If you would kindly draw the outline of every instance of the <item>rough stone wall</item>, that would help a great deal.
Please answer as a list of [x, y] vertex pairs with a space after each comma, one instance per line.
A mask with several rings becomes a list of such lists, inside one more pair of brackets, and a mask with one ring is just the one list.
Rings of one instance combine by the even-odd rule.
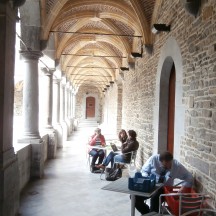
[[122, 128], [122, 85], [118, 85], [117, 100], [117, 135], [119, 132]]
[[80, 119], [78, 120], [85, 119], [85, 108], [86, 110], [85, 103], [86, 97], [91, 96], [96, 97], [95, 110], [96, 120], [99, 122], [101, 122], [102, 110], [102, 96], [97, 88], [93, 87], [86, 86], [80, 87], [76, 95], [75, 94], [76, 99], [75, 114], [75, 118]]
[[139, 166], [141, 166], [147, 158], [151, 155], [153, 146], [153, 127], [152, 123], [153, 119], [154, 92], [155, 84], [155, 76], [156, 70], [157, 58], [153, 58], [146, 53], [145, 53], [143, 59], [136, 61], [135, 70], [131, 70], [124, 73], [123, 96], [123, 109], [122, 126], [123, 128], [132, 129], [136, 131], [138, 140], [140, 144], [140, 149], [137, 161], [139, 162]]
[[215, 199], [216, 189], [216, 155], [216, 137], [215, 133], [216, 127], [216, 70], [215, 62], [216, 58], [216, 6], [215, 1], [211, 0], [207, 1], [202, 1], [202, 7], [198, 16], [194, 17], [185, 11], [180, 1], [167, 0], [162, 2], [160, 12], [160, 16], [157, 20], [158, 23], [171, 23], [171, 29], [170, 33], [162, 32], [156, 35], [155, 34], [153, 54], [149, 55], [144, 50], [144, 58], [136, 60], [135, 69], [124, 73], [123, 102], [123, 127], [127, 128], [131, 128], [138, 132], [138, 139], [141, 151], [138, 157], [139, 165], [143, 164], [146, 159], [151, 155], [154, 143], [153, 124], [153, 109], [155, 101], [155, 86], [157, 66], [161, 48], [169, 37], [174, 37], [180, 47], [182, 58], [183, 72], [183, 88], [182, 101], [185, 107], [185, 133], [181, 140], [181, 144], [180, 161], [193, 172], [194, 176], [198, 178], [206, 191]]
[[104, 101], [106, 105], [105, 104], [104, 117], [104, 122], [110, 125], [110, 133], [112, 133], [116, 134], [117, 132], [117, 120], [118, 102], [118, 88], [116, 84], [112, 85], [114, 86], [109, 87], [105, 94], [105, 98]]

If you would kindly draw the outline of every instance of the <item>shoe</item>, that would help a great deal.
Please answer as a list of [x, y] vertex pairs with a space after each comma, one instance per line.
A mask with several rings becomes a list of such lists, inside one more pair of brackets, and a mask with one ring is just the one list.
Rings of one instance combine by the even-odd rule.
[[97, 165], [91, 165], [90, 168], [90, 172], [95, 173], [97, 173], [101, 170], [95, 166]]
[[94, 166], [101, 169], [105, 169], [105, 166], [102, 164], [98, 164], [100, 165], [96, 165]]

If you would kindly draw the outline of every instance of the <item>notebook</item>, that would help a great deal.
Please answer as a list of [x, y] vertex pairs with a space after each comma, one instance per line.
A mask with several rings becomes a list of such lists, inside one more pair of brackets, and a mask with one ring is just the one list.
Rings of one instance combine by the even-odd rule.
[[113, 143], [110, 144], [113, 151], [115, 152], [121, 150]]

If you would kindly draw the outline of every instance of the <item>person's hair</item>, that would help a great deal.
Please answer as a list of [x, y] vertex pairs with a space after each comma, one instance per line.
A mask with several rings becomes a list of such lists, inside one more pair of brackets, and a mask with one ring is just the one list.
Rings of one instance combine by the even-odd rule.
[[161, 162], [164, 161], [168, 162], [169, 161], [173, 160], [173, 156], [170, 152], [166, 151], [162, 153], [160, 153], [159, 158], [159, 159]]
[[100, 133], [101, 133], [101, 129], [100, 128], [97, 128], [96, 127], [95, 132]]
[[128, 133], [130, 135], [131, 139], [136, 140], [137, 135], [135, 131], [133, 130], [129, 130]]
[[[122, 141], [123, 141], [124, 138], [125, 142], [126, 141], [128, 137], [126, 131], [123, 129], [121, 129], [118, 135], [119, 140]], [[122, 133], [126, 134], [125, 135], [125, 137], [123, 138], [121, 136]]]
[[121, 129], [118, 135], [119, 139], [121, 138], [121, 134], [124, 133], [126, 137], [127, 135], [127, 134], [125, 130], [123, 129]]

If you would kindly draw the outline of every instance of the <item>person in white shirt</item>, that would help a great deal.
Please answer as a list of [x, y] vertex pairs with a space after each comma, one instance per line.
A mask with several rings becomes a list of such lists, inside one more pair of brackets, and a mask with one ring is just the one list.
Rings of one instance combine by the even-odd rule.
[[[143, 176], [147, 176], [151, 174], [155, 174], [156, 176], [156, 182], [162, 183], [166, 186], [173, 186], [174, 179], [179, 179], [184, 181], [181, 188], [180, 188], [178, 192], [180, 193], [184, 192], [184, 189], [192, 187], [193, 183], [193, 177], [191, 173], [179, 162], [175, 159], [173, 159], [173, 155], [169, 152], [168, 153], [167, 151], [160, 154], [157, 154], [150, 157], [143, 166], [141, 170], [141, 172]], [[145, 214], [152, 211], [158, 212], [159, 210], [159, 197], [163, 192], [163, 188], [160, 189], [155, 195], [151, 197], [150, 204], [150, 209], [149, 206], [143, 201], [148, 198], [137, 196], [136, 195], [136, 199], [135, 206], [137, 209], [141, 214]]]

